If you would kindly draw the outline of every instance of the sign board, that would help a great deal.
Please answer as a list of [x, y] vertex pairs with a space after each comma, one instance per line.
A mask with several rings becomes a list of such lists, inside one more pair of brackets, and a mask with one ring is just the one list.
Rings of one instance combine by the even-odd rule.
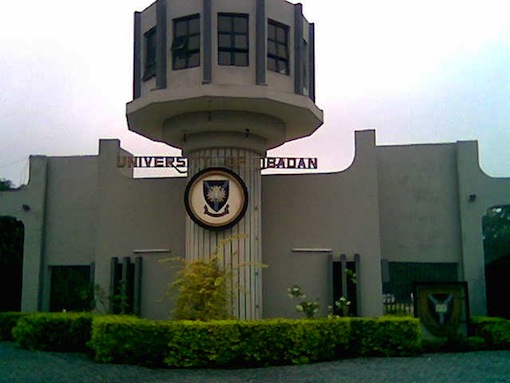
[[189, 161], [192, 160], [198, 162], [204, 167], [209, 167], [214, 165], [214, 161], [221, 160], [225, 166], [231, 168], [250, 167], [257, 168], [261, 170], [270, 169], [285, 169], [314, 170], [318, 169], [318, 162], [317, 158], [298, 157], [270, 157], [258, 158], [254, 161], [243, 156], [213, 157], [204, 157], [196, 156], [192, 157], [168, 156], [130, 156], [118, 155], [116, 163], [118, 168], [171, 168], [182, 174], [187, 171]]
[[248, 202], [248, 193], [246, 185], [239, 175], [226, 168], [209, 168], [201, 171], [194, 175], [186, 186], [184, 201], [187, 212], [191, 219], [200, 226], [208, 229], [219, 230], [228, 228], [236, 224], [244, 215], [246, 211]]
[[415, 316], [419, 317], [424, 336], [429, 337], [433, 337], [446, 338], [461, 334], [467, 336], [469, 323], [469, 304], [467, 282], [421, 282], [414, 285], [415, 309]]

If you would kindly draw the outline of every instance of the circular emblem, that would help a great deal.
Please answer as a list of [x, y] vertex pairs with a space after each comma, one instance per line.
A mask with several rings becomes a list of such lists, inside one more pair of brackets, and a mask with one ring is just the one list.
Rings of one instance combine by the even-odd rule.
[[194, 175], [187, 185], [185, 192], [185, 204], [187, 212], [193, 221], [204, 228], [218, 230], [229, 228], [237, 223], [244, 215], [247, 209], [248, 197], [248, 192], [245, 184], [239, 175], [225, 168], [209, 168], [201, 171]]

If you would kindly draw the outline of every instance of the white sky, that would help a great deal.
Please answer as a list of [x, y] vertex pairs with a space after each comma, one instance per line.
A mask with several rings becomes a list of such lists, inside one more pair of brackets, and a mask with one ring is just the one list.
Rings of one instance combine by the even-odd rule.
[[[401, 1], [391, 0], [302, 0], [305, 16], [316, 25], [317, 104], [325, 112], [325, 124], [312, 137], [287, 144], [268, 154], [318, 157], [320, 171], [342, 170], [349, 166], [353, 157], [354, 130], [376, 128], [378, 145], [448, 142], [460, 140], [479, 140], [481, 166], [489, 175], [510, 177], [510, 11], [510, 3], [506, 1], [484, 0]], [[77, 1], [51, 0], [0, 0], [0, 176], [19, 184], [27, 181], [28, 155], [33, 154], [58, 155], [97, 154], [98, 138], [120, 138], [123, 147], [137, 155], [175, 154], [180, 153], [161, 144], [155, 144], [127, 130], [124, 104], [132, 99], [132, 59], [133, 11], [146, 8], [154, 0], [99, 0]]]

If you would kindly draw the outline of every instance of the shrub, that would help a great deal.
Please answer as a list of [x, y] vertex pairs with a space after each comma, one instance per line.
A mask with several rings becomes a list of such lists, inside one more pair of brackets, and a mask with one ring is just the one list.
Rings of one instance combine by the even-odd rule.
[[32, 350], [55, 351], [87, 351], [86, 343], [90, 339], [91, 329], [92, 315], [88, 313], [35, 313], [21, 317], [12, 333], [15, 340], [20, 347]]
[[170, 367], [231, 367], [262, 366], [284, 364], [297, 364], [334, 359], [344, 354], [349, 340], [349, 322], [341, 319], [327, 320], [290, 320], [278, 319], [276, 320], [245, 321], [185, 322], [175, 322], [172, 327], [172, 333], [169, 345], [169, 354], [165, 361]]
[[28, 315], [28, 313], [20, 312], [0, 312], [0, 340], [9, 341], [13, 341], [12, 330], [17, 325], [18, 320]]
[[446, 338], [427, 339], [423, 340], [422, 345], [422, 352], [433, 353], [463, 352], [483, 350], [486, 349], [485, 339], [475, 336], [471, 337], [467, 337], [460, 335], [456, 337]]
[[154, 321], [128, 316], [109, 315], [105, 316], [98, 316], [94, 318], [92, 326], [92, 336], [89, 345], [93, 352], [95, 361], [103, 363], [117, 363], [143, 365], [153, 367], [164, 365], [164, 359], [167, 354], [167, 348], [170, 333], [169, 329], [172, 322], [168, 321]]
[[510, 320], [493, 317], [473, 317], [471, 320], [473, 332], [475, 336], [481, 337], [485, 340], [487, 348], [494, 349], [510, 349]]
[[350, 350], [353, 355], [358, 356], [404, 356], [411, 355], [419, 351], [421, 347], [421, 334], [419, 320], [414, 318], [396, 317], [384, 317], [376, 319], [360, 318], [351, 318], [351, 335]]

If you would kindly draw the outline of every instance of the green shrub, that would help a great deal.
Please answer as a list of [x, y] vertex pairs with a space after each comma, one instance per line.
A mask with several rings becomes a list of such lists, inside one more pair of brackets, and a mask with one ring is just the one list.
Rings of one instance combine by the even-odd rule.
[[349, 356], [368, 355], [409, 355], [419, 351], [421, 344], [421, 337], [418, 320], [413, 318], [363, 319], [359, 318], [305, 319], [298, 320], [278, 319], [251, 321], [224, 320], [220, 321], [155, 321], [123, 316], [101, 316], [94, 318], [91, 345], [97, 362], [136, 364], [150, 366], [166, 365], [170, 367], [187, 368], [215, 368], [298, 364], [338, 359]]
[[425, 339], [422, 343], [422, 352], [431, 353], [465, 352], [482, 350], [486, 349], [486, 344], [484, 339], [477, 336], [469, 337], [461, 336], [462, 335], [455, 337], [447, 339], [448, 338]]
[[485, 340], [487, 348], [494, 349], [510, 349], [510, 320], [493, 317], [474, 317], [471, 319], [472, 329], [475, 336], [481, 337]]
[[344, 319], [296, 320], [275, 319], [277, 320], [193, 322], [188, 321], [176, 322], [172, 325], [171, 338], [168, 348], [169, 353], [165, 361], [170, 367], [232, 367], [261, 366], [285, 364], [297, 364], [336, 359], [344, 354], [349, 340], [349, 321]]
[[167, 321], [154, 321], [127, 316], [108, 315], [106, 316], [96, 316], [93, 321], [92, 328], [92, 336], [89, 345], [93, 352], [95, 361], [103, 363], [116, 363], [142, 365], [153, 367], [163, 366], [166, 355], [169, 341], [170, 327], [173, 322]]
[[353, 356], [404, 356], [411, 355], [419, 351], [421, 347], [421, 334], [419, 320], [414, 318], [398, 317], [384, 317], [376, 319], [364, 318], [351, 318], [351, 334], [350, 351]]
[[32, 350], [82, 352], [87, 350], [86, 342], [90, 339], [91, 329], [92, 315], [88, 313], [34, 313], [22, 317], [18, 322], [12, 333], [15, 340], [20, 347]]
[[22, 312], [0, 312], [0, 340], [9, 341], [13, 341], [12, 330], [17, 325], [18, 320], [28, 315], [28, 313]]

